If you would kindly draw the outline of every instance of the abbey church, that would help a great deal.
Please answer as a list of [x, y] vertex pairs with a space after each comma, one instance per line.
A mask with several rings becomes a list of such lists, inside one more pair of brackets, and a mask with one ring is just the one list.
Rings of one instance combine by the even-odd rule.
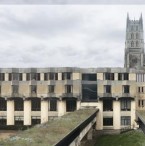
[[96, 128], [98, 130], [105, 130], [109, 129], [118, 131], [124, 128], [134, 128], [138, 125], [137, 120], [138, 122], [137, 111], [145, 111], [145, 73], [144, 66], [145, 62], [144, 45], [143, 22], [142, 14], [138, 20], [131, 20], [127, 14], [125, 46], [124, 68], [114, 67], [116, 68], [78, 68], [74, 67], [46, 68], [0, 68], [0, 128], [5, 129], [11, 127], [17, 128], [22, 127], [29, 126], [49, 121], [50, 119], [54, 119], [63, 115], [85, 107], [90, 108], [96, 108], [100, 110], [97, 115]]

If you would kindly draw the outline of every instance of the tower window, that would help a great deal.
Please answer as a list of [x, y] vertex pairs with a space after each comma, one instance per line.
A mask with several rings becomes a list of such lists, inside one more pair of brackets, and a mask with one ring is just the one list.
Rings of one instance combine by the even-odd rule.
[[131, 47], [134, 47], [134, 42], [132, 40], [131, 45]]
[[140, 34], [136, 33], [136, 39], [139, 39], [139, 35]]
[[136, 47], [139, 47], [139, 44], [137, 40], [136, 43]]
[[134, 39], [134, 35], [135, 34], [131, 33], [131, 39]]

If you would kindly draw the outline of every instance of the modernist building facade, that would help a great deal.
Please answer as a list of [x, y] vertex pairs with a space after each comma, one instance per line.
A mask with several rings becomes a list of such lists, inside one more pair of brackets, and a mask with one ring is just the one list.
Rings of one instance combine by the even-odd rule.
[[69, 67], [65, 68], [1, 68], [0, 71], [0, 127], [11, 125], [16, 126], [23, 125], [27, 126], [46, 122], [52, 119], [74, 111], [84, 107], [94, 107], [100, 109], [97, 115], [96, 128], [97, 130], [110, 129], [118, 130], [127, 127], [135, 128], [136, 124], [136, 110], [141, 110], [145, 109], [145, 98], [144, 94], [145, 90], [145, 71], [143, 70], [144, 46], [142, 17], [141, 15], [140, 20], [130, 20], [128, 15], [127, 20], [126, 42], [125, 49], [125, 68], [73, 68]]

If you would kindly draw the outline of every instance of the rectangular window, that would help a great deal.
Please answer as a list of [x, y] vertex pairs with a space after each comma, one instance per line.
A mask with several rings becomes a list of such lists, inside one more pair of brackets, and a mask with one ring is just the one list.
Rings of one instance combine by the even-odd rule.
[[4, 81], [5, 79], [5, 74], [4, 73], [0, 73], [0, 81]]
[[62, 80], [71, 80], [72, 77], [72, 73], [70, 72], [64, 72], [66, 73], [62, 73]]
[[131, 109], [131, 100], [129, 99], [121, 99], [121, 111], [130, 111]]
[[121, 125], [123, 126], [127, 126], [131, 125], [131, 117], [129, 116], [121, 116]]
[[26, 80], [29, 81], [30, 79], [30, 73], [26, 73]]
[[128, 85], [123, 85], [123, 93], [130, 93], [130, 86]]
[[72, 93], [72, 85], [65, 85], [65, 93]]
[[36, 85], [32, 85], [31, 88], [31, 93], [37, 93], [37, 86]]
[[22, 98], [15, 98], [14, 101], [14, 107], [15, 111], [23, 111], [24, 109], [24, 102]]
[[118, 80], [129, 80], [129, 74], [127, 73], [118, 73]]
[[23, 79], [23, 74], [21, 73], [19, 73], [19, 81], [22, 81]]
[[41, 109], [41, 99], [39, 98], [32, 98], [31, 101], [31, 110], [34, 111], [40, 111]]
[[111, 93], [111, 85], [104, 85], [104, 93]]
[[31, 73], [31, 80], [37, 80], [37, 73]]
[[49, 103], [50, 101], [50, 105], [49, 110], [52, 111], [57, 111], [57, 100], [55, 99], [50, 99]]
[[67, 112], [71, 112], [76, 110], [76, 100], [74, 99], [70, 99], [66, 100], [66, 110]]
[[113, 126], [113, 117], [108, 118], [110, 117], [104, 117], [103, 120], [103, 126]]
[[53, 72], [49, 73], [49, 80], [58, 80], [58, 74], [56, 73], [51, 73]]
[[44, 80], [47, 81], [48, 79], [48, 73], [44, 73]]
[[0, 126], [6, 126], [7, 121], [6, 118], [7, 120], [6, 116], [0, 116]]
[[13, 85], [12, 88], [12, 93], [19, 93], [19, 86], [17, 85]]
[[82, 80], [89, 81], [96, 81], [97, 79], [97, 75], [95, 74], [82, 74]]
[[12, 79], [12, 74], [10, 72], [8, 75], [9, 81], [13, 80]]
[[55, 86], [53, 85], [49, 85], [48, 87], [49, 93], [54, 93], [55, 91]]
[[12, 80], [17, 81], [19, 80], [19, 74], [17, 73], [12, 73], [11, 76], [12, 76]]
[[103, 111], [113, 111], [113, 101], [109, 99], [104, 99], [103, 102]]
[[114, 73], [104, 73], [104, 79], [107, 80], [114, 80]]
[[4, 98], [0, 97], [0, 111], [6, 111], [7, 109], [7, 102]]

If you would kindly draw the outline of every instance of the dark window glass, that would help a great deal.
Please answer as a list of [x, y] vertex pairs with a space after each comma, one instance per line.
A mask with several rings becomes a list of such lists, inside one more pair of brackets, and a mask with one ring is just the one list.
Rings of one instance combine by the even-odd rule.
[[37, 80], [40, 81], [40, 73], [37, 73]]
[[65, 93], [72, 93], [72, 85], [66, 85], [65, 88]]
[[31, 124], [34, 125], [42, 123], [41, 122], [41, 120], [39, 116], [32, 116]]
[[131, 109], [131, 100], [127, 99], [121, 99], [121, 110], [124, 111], [130, 111]]
[[114, 80], [114, 73], [105, 73], [105, 80]]
[[12, 79], [12, 74], [11, 73], [7, 74], [9, 75], [9, 81], [13, 80]]
[[57, 111], [57, 100], [55, 99], [50, 99], [49, 103], [50, 101], [50, 105], [49, 110], [52, 111]]
[[104, 92], [107, 93], [111, 93], [111, 85], [106, 85], [104, 86], [105, 90]]
[[62, 80], [71, 80], [72, 73], [70, 72], [64, 72], [66, 73], [62, 73]]
[[31, 110], [34, 111], [40, 111], [41, 109], [41, 99], [37, 98], [32, 98], [31, 101]]
[[36, 85], [32, 85], [31, 88], [31, 93], [37, 93], [37, 86]]
[[1, 116], [0, 117], [0, 126], [6, 126], [7, 121], [6, 118], [7, 117]]
[[53, 72], [49, 73], [49, 80], [58, 80], [58, 74], [56, 73], [51, 73]]
[[22, 98], [18, 98], [14, 99], [14, 107], [15, 111], [23, 111], [24, 109], [24, 102]]
[[44, 80], [47, 81], [48, 79], [48, 73], [44, 73]]
[[4, 73], [0, 73], [0, 81], [4, 81], [5, 79], [5, 74]]
[[18, 126], [23, 126], [24, 121], [23, 123], [23, 117], [21, 116], [15, 116], [15, 125]]
[[21, 73], [19, 73], [19, 80], [22, 81], [23, 79], [23, 74]]
[[109, 99], [104, 99], [103, 102], [103, 111], [113, 111], [113, 101]]
[[5, 99], [0, 97], [0, 111], [6, 111], [7, 109], [7, 103]]
[[18, 82], [19, 78], [19, 74], [17, 73], [12, 73], [11, 76], [12, 76], [12, 80], [15, 80], [13, 81], [17, 80]]
[[82, 84], [82, 100], [85, 101], [94, 101], [92, 100], [96, 101], [97, 97], [97, 85], [95, 84]]
[[110, 118], [103, 118], [103, 126], [113, 126], [113, 118], [112, 117]]
[[131, 125], [131, 117], [129, 116], [122, 116], [121, 119], [121, 125], [123, 126], [127, 125]]
[[97, 79], [97, 75], [95, 74], [82, 74], [82, 80], [91, 81], [96, 81]]
[[124, 80], [129, 80], [129, 74], [128, 73], [124, 73]]
[[77, 110], [76, 109], [76, 100], [74, 99], [67, 99], [66, 102], [66, 111], [69, 112]]
[[129, 85], [125, 85], [123, 86], [124, 88], [124, 93], [129, 93], [130, 92], [129, 89]]
[[31, 73], [31, 80], [37, 80], [37, 73]]
[[49, 88], [49, 93], [54, 93], [55, 87], [54, 85], [50, 85], [48, 86]]
[[27, 73], [26, 76], [26, 80], [29, 81], [30, 79], [30, 73]]

